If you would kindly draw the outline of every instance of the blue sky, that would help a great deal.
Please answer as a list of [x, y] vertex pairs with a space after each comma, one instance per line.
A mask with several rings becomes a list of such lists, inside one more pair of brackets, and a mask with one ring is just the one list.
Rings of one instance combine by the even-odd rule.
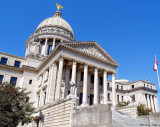
[[156, 72], [153, 71], [154, 55], [156, 53], [158, 62], [160, 63], [160, 1], [158, 0], [13, 0], [6, 0], [0, 2], [0, 51], [9, 53], [24, 57], [25, 51], [25, 42], [29, 37], [35, 30], [38, 25], [45, 19], [52, 16], [56, 10], [55, 2], [57, 2], [65, 8], [61, 10], [64, 19], [69, 22], [74, 32], [75, 38], [79, 41], [97, 41], [120, 65], [118, 70], [119, 74], [119, 78], [127, 79], [131, 81], [140, 80], [145, 80], [147, 77], [150, 82], [155, 83], [158, 90], [158, 84]]

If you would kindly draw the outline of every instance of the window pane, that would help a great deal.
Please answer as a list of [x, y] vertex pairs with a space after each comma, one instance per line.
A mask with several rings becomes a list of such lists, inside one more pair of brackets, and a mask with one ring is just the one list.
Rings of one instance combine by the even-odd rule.
[[84, 77], [82, 76], [84, 76], [84, 72], [81, 72], [81, 80], [82, 82]]
[[6, 65], [7, 63], [7, 58], [3, 58], [2, 56], [0, 64]]
[[17, 78], [15, 77], [11, 77], [10, 83], [14, 83], [13, 84], [15, 87], [16, 85]]
[[0, 75], [0, 84], [2, 84], [3, 79], [3, 75]]
[[15, 61], [14, 67], [15, 67], [19, 68], [20, 66], [20, 62], [19, 61]]
[[48, 48], [48, 53], [49, 55], [52, 51], [52, 45], [49, 45]]
[[91, 83], [94, 83], [94, 75], [91, 75]]
[[29, 80], [29, 84], [32, 84], [32, 80]]

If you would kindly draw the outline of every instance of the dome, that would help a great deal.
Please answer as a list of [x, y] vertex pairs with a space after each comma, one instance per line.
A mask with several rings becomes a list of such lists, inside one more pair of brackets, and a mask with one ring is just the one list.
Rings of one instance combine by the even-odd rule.
[[67, 30], [73, 34], [73, 31], [71, 27], [68, 22], [63, 19], [62, 19], [61, 15], [62, 16], [60, 12], [58, 11], [56, 11], [53, 17], [50, 17], [41, 22], [37, 28], [37, 30], [41, 28], [49, 26], [54, 27], [52, 26], [60, 27]]

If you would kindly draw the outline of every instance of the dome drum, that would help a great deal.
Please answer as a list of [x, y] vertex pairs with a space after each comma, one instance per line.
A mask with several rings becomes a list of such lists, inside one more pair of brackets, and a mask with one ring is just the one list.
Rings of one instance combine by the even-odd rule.
[[36, 30], [34, 34], [49, 34], [47, 33], [51, 34], [55, 34], [69, 38], [74, 41], [75, 40], [74, 36], [71, 32], [66, 29], [62, 27], [56, 26], [44, 26]]

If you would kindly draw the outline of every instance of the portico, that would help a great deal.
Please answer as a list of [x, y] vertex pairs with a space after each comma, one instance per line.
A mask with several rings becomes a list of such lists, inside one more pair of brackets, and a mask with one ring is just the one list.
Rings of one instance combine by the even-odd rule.
[[[74, 85], [73, 90], [74, 90], [73, 94], [80, 98], [79, 99], [77, 104], [84, 107], [87, 106], [94, 104], [94, 105], [99, 104], [108, 104], [107, 95], [107, 81], [108, 75], [112, 75], [113, 88], [112, 92], [113, 96], [112, 100], [113, 110], [115, 107], [116, 101], [115, 96], [116, 98], [115, 91], [116, 90], [115, 83], [115, 69], [110, 69], [110, 70], [106, 68], [102, 68], [102, 66], [94, 66], [94, 63], [87, 62], [87, 61], [83, 62], [77, 59], [73, 59], [66, 56], [60, 55], [60, 57], [54, 61], [54, 63], [49, 66], [49, 75], [48, 80], [49, 78], [47, 95], [48, 101], [46, 101], [51, 103], [55, 101], [58, 101], [67, 97], [71, 91], [70, 90], [70, 83], [71, 81]], [[91, 78], [91, 74], [94, 78], [92, 80], [94, 79], [93, 84], [93, 89], [92, 87]], [[89, 102], [91, 101], [90, 94], [93, 98], [93, 102]], [[100, 84], [100, 77], [102, 80], [103, 84]], [[63, 82], [64, 84], [64, 89], [62, 89], [61, 90]], [[82, 99], [82, 103], [81, 104], [80, 99]], [[88, 61], [91, 61], [91, 60], [88, 59]], [[63, 95], [63, 98], [60, 97]], [[79, 97], [82, 95], [82, 98]], [[101, 100], [99, 99], [104, 98]], [[97, 62], [96, 60], [95, 63]], [[101, 88], [102, 90], [99, 89]]]

